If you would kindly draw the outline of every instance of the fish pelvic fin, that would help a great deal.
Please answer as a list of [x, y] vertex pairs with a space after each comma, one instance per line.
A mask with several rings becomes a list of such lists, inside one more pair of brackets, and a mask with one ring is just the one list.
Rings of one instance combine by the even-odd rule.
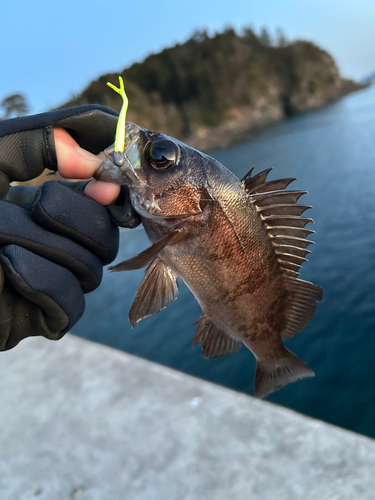
[[315, 375], [313, 371], [296, 356], [291, 352], [285, 348], [283, 356], [275, 361], [265, 361], [259, 360], [257, 361], [255, 377], [254, 395], [259, 398], [263, 398], [273, 392], [290, 383], [306, 377], [311, 377]]
[[147, 269], [145, 275], [136, 292], [135, 296], [135, 300], [130, 310], [129, 315], [131, 326], [133, 327], [143, 319], [152, 315], [156, 314], [170, 305], [177, 298], [178, 294], [177, 275], [159, 258], [154, 260]]
[[241, 342], [218, 328], [205, 314], [202, 314], [194, 324], [199, 324], [193, 341], [193, 348], [197, 343], [202, 342], [202, 356], [209, 359], [218, 358], [236, 351], [241, 348]]
[[161, 238], [161, 239], [139, 254], [134, 257], [108, 268], [112, 272], [116, 272], [133, 270], [140, 269], [150, 264], [155, 257], [167, 246], [176, 244], [185, 239], [188, 235], [188, 231], [184, 229], [175, 229]]

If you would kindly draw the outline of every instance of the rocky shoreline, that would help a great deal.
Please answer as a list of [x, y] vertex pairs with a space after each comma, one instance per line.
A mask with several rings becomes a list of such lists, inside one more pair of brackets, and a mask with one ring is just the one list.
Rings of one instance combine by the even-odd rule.
[[[283, 103], [279, 103], [262, 105], [255, 109], [247, 108], [233, 110], [232, 115], [227, 121], [215, 127], [207, 127], [201, 126], [196, 128], [190, 135], [183, 138], [184, 142], [197, 149], [204, 151], [208, 151], [212, 149], [222, 149], [234, 144], [246, 141], [258, 134], [268, 126], [289, 118], [290, 116], [286, 115], [283, 107]], [[330, 105], [346, 95], [361, 90], [367, 86], [358, 84], [350, 80], [341, 79], [342, 85], [337, 88], [337, 92], [329, 95], [320, 95], [306, 103], [300, 109], [291, 115], [295, 116], [302, 114]]]

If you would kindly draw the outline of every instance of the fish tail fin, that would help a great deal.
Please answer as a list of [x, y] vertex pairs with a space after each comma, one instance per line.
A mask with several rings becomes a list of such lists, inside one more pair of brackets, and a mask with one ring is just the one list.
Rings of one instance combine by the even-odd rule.
[[315, 375], [313, 371], [296, 356], [291, 352], [285, 348], [284, 354], [278, 359], [274, 361], [266, 361], [258, 360], [256, 365], [255, 382], [254, 395], [260, 399], [288, 384], [297, 380], [307, 377], [311, 377]]

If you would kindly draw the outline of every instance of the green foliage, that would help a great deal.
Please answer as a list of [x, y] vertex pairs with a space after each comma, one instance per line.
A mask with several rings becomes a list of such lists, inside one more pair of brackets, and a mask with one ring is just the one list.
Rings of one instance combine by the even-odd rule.
[[[148, 56], [143, 62], [134, 64], [122, 72], [129, 98], [129, 119], [149, 128], [157, 129], [181, 138], [186, 138], [195, 130], [204, 127], [209, 128], [224, 124], [245, 110], [252, 112], [254, 123], [269, 121], [275, 116], [288, 116], [321, 104], [338, 96], [341, 78], [334, 61], [330, 55], [310, 42], [300, 41], [290, 43], [281, 30], [277, 31], [275, 43], [265, 27], [258, 36], [252, 28], [245, 28], [240, 35], [230, 27], [210, 37], [206, 31], [198, 31], [186, 42]], [[117, 75], [105, 75], [94, 82], [76, 99], [65, 106], [96, 102], [109, 106], [119, 111], [121, 103], [106, 87], [106, 81], [117, 82]], [[322, 100], [320, 104], [316, 99], [317, 89]]]

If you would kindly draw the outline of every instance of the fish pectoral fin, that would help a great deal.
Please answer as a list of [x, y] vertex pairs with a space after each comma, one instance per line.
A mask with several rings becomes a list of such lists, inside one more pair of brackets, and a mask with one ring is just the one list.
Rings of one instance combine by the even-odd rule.
[[278, 360], [266, 361], [258, 360], [256, 367], [255, 380], [254, 395], [259, 398], [262, 398], [286, 385], [290, 383], [306, 377], [310, 377], [314, 376], [314, 372], [297, 357], [291, 352], [285, 348], [284, 353]]
[[241, 348], [241, 342], [218, 328], [214, 324], [211, 320], [209, 320], [205, 314], [202, 314], [194, 324], [199, 323], [193, 342], [193, 348], [197, 343], [202, 342], [202, 356], [209, 359], [221, 357], [236, 351]]
[[167, 307], [177, 298], [178, 294], [177, 276], [160, 258], [156, 258], [147, 269], [145, 275], [136, 292], [135, 296], [135, 300], [130, 310], [129, 315], [131, 326], [134, 327], [137, 323], [143, 319], [159, 312]]
[[146, 266], [167, 246], [176, 244], [180, 242], [188, 236], [188, 231], [184, 229], [175, 229], [161, 238], [161, 239], [139, 254], [134, 257], [108, 268], [112, 272], [116, 272], [133, 270], [140, 269]]

